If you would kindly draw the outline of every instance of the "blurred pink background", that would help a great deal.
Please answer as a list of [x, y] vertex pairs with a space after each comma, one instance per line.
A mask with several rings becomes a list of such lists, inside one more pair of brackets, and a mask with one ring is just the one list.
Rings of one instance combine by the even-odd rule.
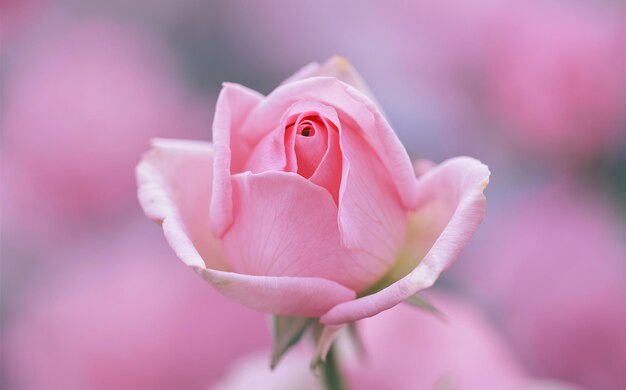
[[[444, 341], [496, 353], [483, 363], [497, 359], [503, 377], [547, 378], [590, 389], [626, 389], [626, 79], [626, 14], [623, 2], [612, 0], [454, 1], [303, 2], [183, 1], [0, 0], [0, 122], [1, 150], [0, 387], [4, 389], [137, 389], [206, 388], [223, 382], [251, 354], [266, 352], [270, 345], [268, 318], [225, 299], [181, 263], [163, 240], [160, 230], [142, 217], [135, 193], [134, 168], [152, 136], [210, 140], [213, 104], [223, 81], [234, 81], [265, 93], [306, 63], [338, 54], [348, 58], [367, 82], [413, 159], [441, 160], [457, 155], [471, 155], [488, 164], [492, 172], [486, 221], [455, 266], [437, 285], [443, 305], [469, 312], [479, 330], [458, 336], [459, 327], [416, 320], [414, 326], [393, 330], [411, 340], [414, 356], [422, 358], [441, 346], [412, 339], [412, 331], [421, 327]], [[371, 373], [349, 381], [357, 388], [376, 388], [379, 372], [395, 371], [394, 388], [415, 388], [404, 363], [412, 357], [405, 349], [382, 360], [373, 358]], [[386, 339], [380, 328], [395, 315], [385, 314], [381, 318], [363, 321], [364, 340], [376, 350], [404, 343]], [[482, 388], [489, 376], [441, 349], [435, 366], [479, 373], [465, 382], [469, 389]], [[398, 322], [409, 314], [401, 307]]]

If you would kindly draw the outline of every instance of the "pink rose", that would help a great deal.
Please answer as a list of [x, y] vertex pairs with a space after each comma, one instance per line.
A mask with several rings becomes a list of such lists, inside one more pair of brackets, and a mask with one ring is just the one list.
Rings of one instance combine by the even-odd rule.
[[417, 178], [408, 155], [358, 75], [344, 58], [333, 58], [323, 65], [310, 64], [266, 96], [236, 84], [225, 83], [218, 99], [213, 126], [213, 144], [199, 142], [156, 140], [138, 167], [139, 199], [148, 217], [161, 222], [166, 238], [179, 257], [228, 297], [257, 310], [279, 315], [319, 317], [325, 325], [340, 325], [376, 314], [392, 307], [434, 283], [440, 273], [453, 262], [483, 218], [485, 201], [482, 192], [488, 182], [488, 167], [471, 158], [455, 158], [433, 168]]

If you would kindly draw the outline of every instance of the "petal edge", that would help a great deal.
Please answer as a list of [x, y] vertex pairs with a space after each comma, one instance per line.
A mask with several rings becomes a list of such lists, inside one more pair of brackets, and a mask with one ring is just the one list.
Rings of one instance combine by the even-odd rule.
[[426, 255], [413, 270], [404, 277], [378, 292], [338, 305], [321, 317], [321, 322], [327, 325], [337, 325], [369, 317], [391, 308], [418, 292], [432, 286], [441, 273], [454, 262], [481, 222], [484, 216], [486, 202], [483, 192], [488, 183], [490, 173], [487, 167], [477, 160], [465, 156], [448, 160], [424, 174], [418, 181], [418, 211], [439, 188], [446, 188], [456, 182], [455, 189], [451, 194], [457, 205], [448, 223]]

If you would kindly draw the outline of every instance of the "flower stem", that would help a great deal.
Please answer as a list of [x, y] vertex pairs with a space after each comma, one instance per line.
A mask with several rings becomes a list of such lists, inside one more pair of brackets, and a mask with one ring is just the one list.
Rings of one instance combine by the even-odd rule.
[[321, 366], [322, 373], [321, 371], [323, 381], [326, 389], [329, 390], [341, 390], [345, 389], [344, 383], [338, 363], [335, 351], [335, 346], [332, 346], [327, 355], [325, 363]]

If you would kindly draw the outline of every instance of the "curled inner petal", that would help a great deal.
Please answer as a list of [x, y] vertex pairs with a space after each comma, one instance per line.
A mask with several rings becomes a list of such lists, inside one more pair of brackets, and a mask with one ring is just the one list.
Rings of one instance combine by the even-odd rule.
[[334, 108], [317, 102], [305, 100], [294, 103], [281, 120], [280, 124], [262, 138], [251, 152], [243, 170], [258, 173], [269, 171], [292, 172], [327, 190], [331, 195], [337, 206], [338, 202], [342, 172], [342, 152], [340, 144], [340, 127], [337, 113]]
[[328, 148], [328, 130], [322, 118], [316, 113], [302, 113], [297, 118], [295, 122], [289, 126], [285, 136], [290, 136], [289, 132], [296, 132], [293, 149], [295, 155], [297, 170], [298, 174], [308, 179], [314, 174], [321, 162]]

